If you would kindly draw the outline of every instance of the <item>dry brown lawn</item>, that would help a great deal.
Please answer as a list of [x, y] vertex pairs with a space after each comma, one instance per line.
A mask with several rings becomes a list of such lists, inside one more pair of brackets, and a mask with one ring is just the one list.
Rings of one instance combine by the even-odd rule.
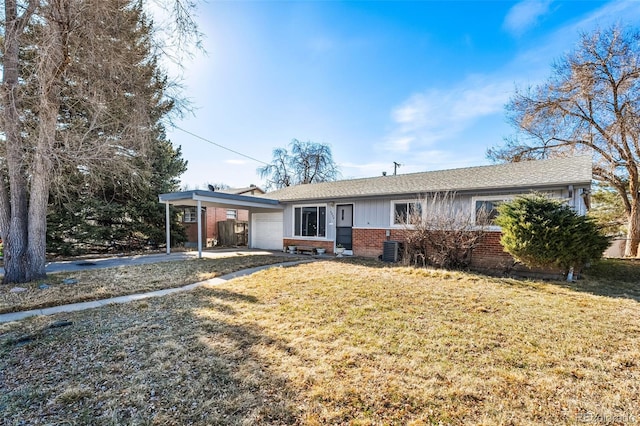
[[[4, 424], [96, 424], [100, 425], [321, 424], [380, 425], [468, 424], [507, 425], [633, 424], [640, 421], [640, 304], [632, 298], [604, 296], [554, 283], [492, 278], [463, 273], [376, 267], [334, 261], [313, 263], [290, 268], [274, 268], [216, 286], [202, 287], [192, 292], [61, 316], [34, 319], [0, 326], [0, 415]], [[73, 323], [64, 327], [50, 327], [63, 319]]]
[[[239, 255], [234, 253], [228, 257], [209, 259], [205, 258], [140, 265], [50, 274], [47, 279], [18, 285], [28, 290], [20, 293], [10, 293], [12, 286], [0, 285], [0, 313], [14, 312], [88, 301], [178, 287], [205, 280], [241, 270], [264, 265], [298, 260], [289, 256], [265, 255]], [[64, 284], [62, 281], [69, 278], [77, 280], [77, 284]], [[44, 282], [51, 287], [43, 290], [38, 287]]]

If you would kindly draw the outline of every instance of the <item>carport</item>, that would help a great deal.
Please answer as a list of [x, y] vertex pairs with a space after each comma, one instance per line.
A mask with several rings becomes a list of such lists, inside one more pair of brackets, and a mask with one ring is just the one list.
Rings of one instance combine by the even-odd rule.
[[201, 215], [202, 207], [219, 207], [229, 209], [244, 209], [249, 211], [250, 220], [249, 227], [249, 246], [253, 248], [268, 248], [255, 246], [255, 241], [262, 241], [256, 233], [260, 229], [254, 229], [264, 224], [268, 226], [268, 230], [274, 238], [279, 229], [279, 246], [282, 242], [282, 214], [284, 207], [276, 200], [261, 197], [231, 194], [205, 190], [194, 190], [181, 192], [168, 193], [159, 195], [159, 202], [165, 204], [166, 218], [165, 224], [166, 234], [166, 253], [170, 254], [170, 206], [197, 206], [197, 225], [198, 235], [197, 239], [198, 257], [202, 257], [202, 222]]

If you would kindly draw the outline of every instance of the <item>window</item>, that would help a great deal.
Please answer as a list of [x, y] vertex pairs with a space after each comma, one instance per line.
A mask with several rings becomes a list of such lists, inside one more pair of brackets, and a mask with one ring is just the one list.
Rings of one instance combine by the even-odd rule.
[[322, 206], [307, 206], [303, 207], [294, 207], [294, 236], [325, 237], [326, 233], [326, 207]]
[[497, 196], [489, 196], [473, 197], [472, 200], [473, 218], [475, 225], [482, 226], [495, 226], [495, 220], [498, 215], [497, 207], [504, 202], [512, 200], [517, 195], [501, 195]]
[[422, 206], [419, 202], [413, 201], [397, 201], [392, 203], [392, 220], [394, 225], [404, 225], [414, 223], [422, 218]]
[[497, 207], [504, 201], [493, 200], [495, 201], [483, 200], [485, 201], [477, 200], [475, 203], [475, 225], [493, 225], [496, 218], [498, 214]]
[[233, 219], [233, 220], [237, 219], [237, 210], [233, 209], [227, 209], [226, 214], [226, 218], [229, 219]]
[[[475, 224], [479, 226], [489, 226], [499, 228], [495, 224], [495, 220], [498, 215], [497, 207], [501, 204], [510, 201], [519, 196], [526, 195], [524, 194], [512, 194], [508, 195], [486, 196], [472, 197], [472, 206], [474, 218], [473, 219]], [[558, 198], [558, 195], [554, 195], [553, 193], [547, 193], [546, 196], [553, 198]]]
[[183, 213], [183, 222], [188, 223], [190, 223], [197, 222], [197, 218], [196, 211], [197, 207], [185, 207]]

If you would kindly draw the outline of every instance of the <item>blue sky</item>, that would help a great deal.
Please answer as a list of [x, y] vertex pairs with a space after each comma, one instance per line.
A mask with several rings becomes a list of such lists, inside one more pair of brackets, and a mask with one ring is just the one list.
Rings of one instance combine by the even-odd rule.
[[[581, 32], [614, 24], [635, 25], [640, 24], [640, 1], [571, 1], [527, 0], [520, 2], [492, 1], [350, 1], [213, 1], [201, 5], [198, 18], [206, 52], [182, 64], [185, 93], [195, 111], [176, 123], [180, 128], [264, 162], [270, 162], [273, 148], [286, 147], [293, 138], [330, 144], [343, 178], [374, 176], [393, 172], [393, 161], [403, 164], [397, 172], [404, 173], [488, 164], [484, 153], [514, 131], [505, 120], [504, 106], [516, 88], [537, 84], [549, 76], [553, 62], [573, 48]], [[264, 184], [255, 170], [262, 164], [232, 153], [176, 129], [167, 132], [175, 145], [180, 145], [189, 166], [181, 181], [190, 188], [203, 187], [207, 183], [224, 183], [234, 187]]]

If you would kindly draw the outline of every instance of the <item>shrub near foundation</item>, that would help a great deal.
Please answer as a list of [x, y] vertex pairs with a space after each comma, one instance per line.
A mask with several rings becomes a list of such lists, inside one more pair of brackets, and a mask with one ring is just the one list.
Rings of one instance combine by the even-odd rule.
[[404, 244], [404, 251], [403, 262], [408, 265], [421, 266], [431, 265], [439, 268], [452, 269], [464, 269], [469, 266], [473, 249], [477, 246], [485, 232], [485, 227], [476, 225], [469, 212], [461, 211], [457, 206], [456, 195], [453, 191], [443, 193], [435, 193], [414, 202], [421, 207], [415, 209], [409, 217], [401, 233]]
[[599, 228], [591, 218], [577, 214], [571, 207], [559, 200], [551, 199], [541, 194], [533, 194], [519, 197], [498, 207], [499, 214], [495, 223], [502, 228], [501, 245], [517, 260], [530, 267], [547, 267], [556, 266], [562, 268], [566, 273], [571, 268], [580, 268], [590, 261], [599, 259], [609, 244], [609, 238], [603, 235]]

